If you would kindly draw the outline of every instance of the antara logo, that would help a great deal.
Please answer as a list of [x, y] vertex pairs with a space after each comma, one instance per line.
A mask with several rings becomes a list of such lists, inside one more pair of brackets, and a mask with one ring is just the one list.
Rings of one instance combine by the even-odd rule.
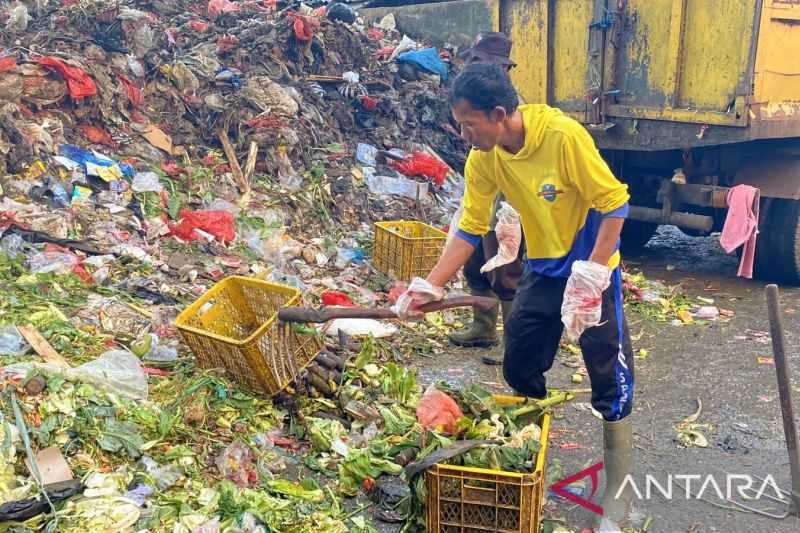
[[[663, 498], [669, 501], [680, 498], [700, 500], [709, 493], [716, 495], [719, 499], [731, 501], [736, 495], [743, 500], [760, 500], [765, 494], [768, 498], [782, 500], [784, 497], [773, 476], [769, 474], [763, 478], [742, 474], [725, 474], [724, 480], [717, 480], [713, 475], [689, 474], [667, 474], [666, 479], [659, 480], [655, 475], [645, 474], [644, 484], [638, 484], [632, 475], [627, 474], [613, 498], [619, 499], [628, 488], [638, 500], [650, 500], [656, 492]], [[598, 489], [599, 473], [603, 468], [604, 462], [600, 462], [551, 484], [550, 492], [602, 516], [604, 511], [601, 506], [591, 501]], [[568, 485], [589, 476], [591, 480], [591, 492], [588, 500], [566, 489]], [[680, 487], [683, 491], [674, 491], [675, 484]]]

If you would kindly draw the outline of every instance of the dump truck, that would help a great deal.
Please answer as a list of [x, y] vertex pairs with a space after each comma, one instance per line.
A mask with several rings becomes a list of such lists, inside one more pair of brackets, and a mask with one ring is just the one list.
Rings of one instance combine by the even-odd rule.
[[[728, 191], [733, 185], [748, 184], [760, 189], [759, 228], [755, 264], [756, 276], [800, 284], [800, 0], [482, 0], [406, 7], [411, 10], [424, 10], [424, 27], [447, 17], [447, 9], [467, 21], [477, 19], [469, 13], [485, 13], [485, 29], [502, 31], [513, 39], [512, 59], [518, 64], [511, 72], [515, 85], [526, 103], [547, 102], [577, 119], [587, 127], [616, 175], [628, 184], [632, 195], [630, 215], [623, 232], [623, 251], [628, 253], [644, 246], [660, 224], [674, 225], [693, 236], [721, 230], [725, 221]], [[453, 27], [442, 21], [442, 32]]]

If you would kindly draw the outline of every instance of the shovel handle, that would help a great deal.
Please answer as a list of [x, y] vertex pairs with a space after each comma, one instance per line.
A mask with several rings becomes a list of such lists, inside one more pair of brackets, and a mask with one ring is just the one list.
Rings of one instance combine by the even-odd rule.
[[[348, 318], [377, 319], [388, 319], [397, 318], [396, 314], [389, 308], [330, 307], [315, 308], [297, 307], [288, 307], [279, 310], [278, 315], [280, 320], [286, 322], [323, 323], [333, 319]], [[489, 297], [467, 296], [458, 296], [428, 303], [420, 307], [419, 311], [426, 313], [461, 307], [474, 307], [481, 310], [488, 310], [498, 306], [498, 300]]]

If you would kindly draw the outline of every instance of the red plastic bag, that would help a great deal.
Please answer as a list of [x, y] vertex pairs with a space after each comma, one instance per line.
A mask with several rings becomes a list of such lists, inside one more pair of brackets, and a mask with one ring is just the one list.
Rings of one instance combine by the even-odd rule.
[[210, 25], [206, 22], [201, 20], [191, 20], [188, 24], [191, 29], [195, 32], [199, 33], [203, 33], [207, 31]]
[[214, 20], [222, 14], [227, 13], [238, 12], [241, 7], [237, 4], [228, 0], [210, 0], [208, 3], [208, 15], [211, 20]]
[[97, 95], [97, 88], [95, 83], [89, 75], [79, 67], [72, 66], [57, 58], [49, 56], [43, 56], [36, 59], [36, 62], [44, 66], [61, 74], [67, 83], [70, 96], [74, 99]]
[[17, 67], [16, 59], [10, 55], [5, 57], [0, 57], [0, 73], [5, 72], [12, 70]]
[[320, 26], [319, 20], [313, 17], [305, 16], [299, 14], [295, 12], [290, 12], [289, 17], [294, 20], [293, 27], [296, 39], [301, 42], [307, 43], [312, 40], [314, 30]]
[[347, 294], [339, 291], [330, 290], [324, 291], [321, 295], [321, 300], [324, 305], [341, 306], [350, 307], [354, 307], [354, 304]]
[[455, 431], [456, 422], [463, 417], [463, 413], [457, 403], [448, 395], [431, 385], [417, 404], [416, 412], [418, 421], [424, 428], [451, 434]]
[[105, 130], [96, 126], [88, 124], [81, 124], [76, 127], [91, 143], [98, 144], [103, 144], [109, 146], [114, 146], [115, 143], [110, 134]]
[[144, 103], [144, 98], [142, 93], [140, 89], [132, 82], [128, 78], [124, 76], [120, 75], [119, 78], [124, 88], [128, 98], [131, 103], [134, 107], [141, 107]]
[[219, 211], [213, 210], [193, 212], [185, 209], [180, 211], [179, 216], [179, 223], [170, 227], [172, 234], [181, 239], [186, 241], [201, 240], [203, 235], [194, 230], [199, 230], [213, 236], [218, 240], [222, 242], [230, 242], [234, 240], [235, 236], [234, 218], [232, 214], [226, 211]]
[[437, 186], [442, 186], [449, 171], [448, 166], [436, 158], [423, 152], [415, 152], [408, 156], [404, 159], [399, 161], [391, 160], [390, 165], [400, 172], [407, 176], [424, 176], [430, 178]]

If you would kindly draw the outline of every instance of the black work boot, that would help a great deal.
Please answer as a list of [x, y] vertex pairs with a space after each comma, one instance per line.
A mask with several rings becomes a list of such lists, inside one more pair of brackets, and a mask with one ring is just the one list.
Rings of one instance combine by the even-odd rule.
[[[500, 306], [502, 310], [503, 323], [505, 328], [507, 320], [510, 315], [513, 302], [513, 300], [500, 300]], [[499, 366], [503, 364], [503, 358], [486, 355], [481, 357], [481, 361], [485, 364]]]
[[[457, 331], [452, 333], [448, 336], [450, 341], [457, 346], [468, 347], [490, 347], [497, 344], [497, 338], [496, 327], [498, 315], [498, 310], [496, 306], [489, 310], [480, 310], [473, 307], [473, 319], [472, 323]], [[495, 297], [492, 291], [471, 291], [474, 296]]]

